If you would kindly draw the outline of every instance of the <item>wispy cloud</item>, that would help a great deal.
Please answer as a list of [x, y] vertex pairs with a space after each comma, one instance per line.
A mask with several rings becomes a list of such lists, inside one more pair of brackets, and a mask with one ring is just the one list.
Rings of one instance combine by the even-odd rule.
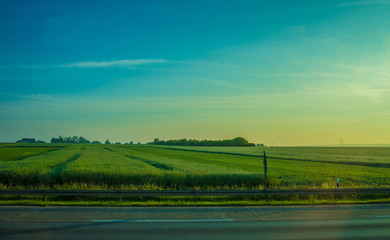
[[160, 59], [124, 59], [126, 60], [105, 61], [97, 62], [93, 61], [83, 62], [78, 62], [60, 65], [56, 65], [59, 67], [70, 68], [95, 68], [116, 67], [130, 67], [149, 64], [160, 63], [166, 63], [167, 61], [168, 60]]
[[119, 67], [132, 67], [142, 65], [152, 64], [159, 63], [166, 63], [170, 61], [163, 59], [123, 59], [125, 60], [102, 61], [99, 62], [95, 61], [91, 61], [77, 62], [65, 64], [51, 65], [46, 64], [40, 65], [0, 65], [0, 69], [17, 68], [37, 69], [52, 68], [60, 67], [63, 68], [96, 68]]
[[31, 69], [36, 69], [51, 67], [47, 65], [0, 65], [0, 69], [16, 69], [20, 68]]
[[390, 4], [390, 1], [388, 0], [370, 0], [368, 1], [354, 1], [341, 3], [336, 5], [336, 7], [353, 7], [357, 6], [372, 5]]

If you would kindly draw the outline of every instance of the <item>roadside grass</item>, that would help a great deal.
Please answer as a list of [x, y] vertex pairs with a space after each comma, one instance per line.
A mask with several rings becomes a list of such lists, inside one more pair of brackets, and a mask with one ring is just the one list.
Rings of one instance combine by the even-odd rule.
[[209, 197], [205, 196], [195, 197], [111, 197], [67, 197], [47, 196], [46, 202], [44, 196], [4, 196], [0, 197], [0, 205], [25, 205], [48, 206], [145, 206], [220, 206], [263, 206], [267, 205], [271, 206], [292, 205], [308, 205], [341, 204], [376, 203], [390, 203], [390, 195], [365, 195], [355, 196], [350, 195], [330, 196], [304, 195], [286, 196], [269, 196], [268, 202], [264, 196], [258, 197], [254, 196], [250, 197]]

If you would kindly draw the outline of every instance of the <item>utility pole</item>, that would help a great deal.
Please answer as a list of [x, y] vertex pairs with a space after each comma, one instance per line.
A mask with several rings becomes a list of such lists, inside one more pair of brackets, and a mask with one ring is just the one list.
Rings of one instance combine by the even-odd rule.
[[263, 151], [264, 157], [263, 161], [264, 169], [265, 182], [264, 183], [264, 189], [267, 190], [267, 169], [268, 171], [267, 166], [267, 160], [265, 151]]
[[[267, 160], [265, 151], [263, 149], [264, 160], [263, 158], [264, 174], [265, 179], [264, 184], [264, 191], [267, 191], [267, 170], [268, 172], [267, 165]], [[268, 203], [268, 195], [266, 195], [266, 200]]]

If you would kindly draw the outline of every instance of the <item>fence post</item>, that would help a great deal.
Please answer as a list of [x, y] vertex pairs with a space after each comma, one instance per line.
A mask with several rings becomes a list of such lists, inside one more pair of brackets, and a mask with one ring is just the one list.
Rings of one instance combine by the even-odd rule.
[[[264, 156], [263, 160], [264, 170], [264, 175], [265, 179], [264, 186], [264, 191], [267, 191], [267, 170], [268, 172], [267, 165], [267, 160], [265, 150], [263, 150], [263, 154]], [[268, 194], [266, 194], [266, 200], [268, 203]]]

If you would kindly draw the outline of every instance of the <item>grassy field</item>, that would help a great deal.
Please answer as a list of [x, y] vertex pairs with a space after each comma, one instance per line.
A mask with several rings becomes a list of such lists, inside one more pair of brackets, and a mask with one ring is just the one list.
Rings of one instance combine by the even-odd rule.
[[267, 152], [268, 162], [269, 187], [274, 188], [334, 188], [338, 177], [342, 187], [379, 187], [390, 186], [390, 148], [312, 148], [308, 147], [292, 148], [228, 147], [189, 147], [126, 145], [85, 145], [77, 144], [61, 145], [41, 144], [19, 145], [0, 145], [0, 178], [1, 188], [40, 188], [63, 189], [218, 189], [262, 189], [264, 182], [262, 161], [263, 149]]
[[49, 146], [38, 146], [30, 147], [23, 145], [18, 145], [14, 144], [16, 145], [6, 145], [4, 146], [0, 145], [0, 161], [9, 161], [20, 160], [27, 157], [35, 155], [38, 155], [48, 151], [58, 150], [61, 147]]

